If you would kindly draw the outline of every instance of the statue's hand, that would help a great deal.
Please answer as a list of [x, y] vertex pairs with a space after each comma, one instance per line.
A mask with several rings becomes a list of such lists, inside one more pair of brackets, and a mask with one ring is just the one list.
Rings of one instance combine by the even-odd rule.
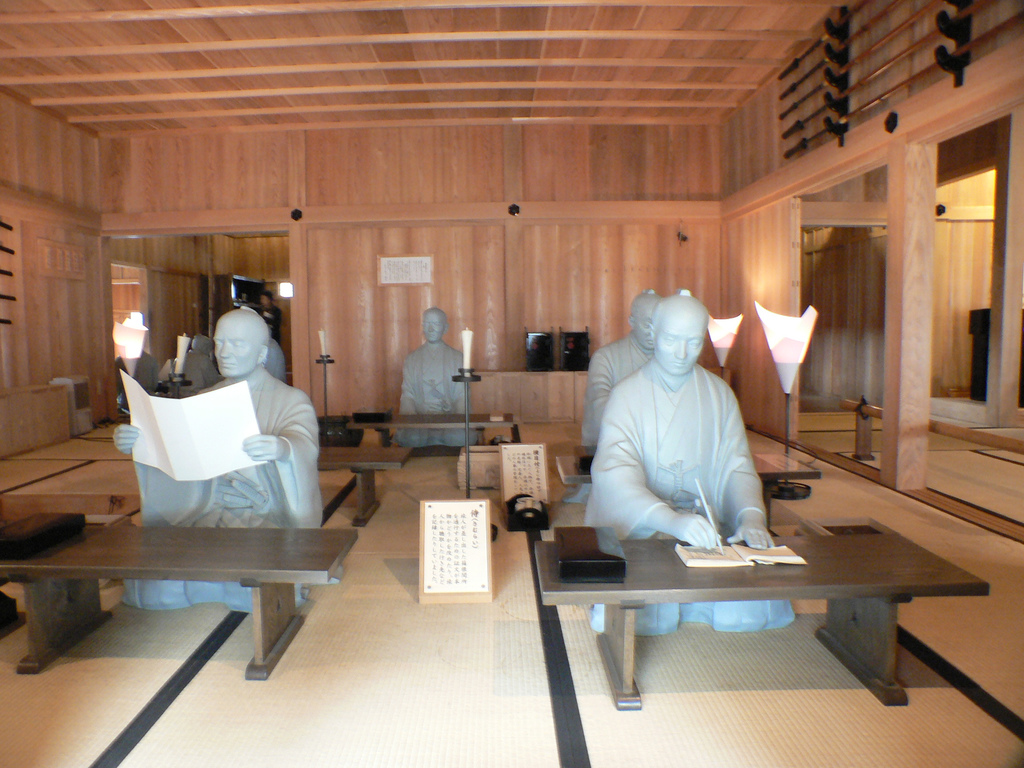
[[113, 434], [113, 442], [118, 451], [127, 454], [131, 453], [134, 445], [141, 433], [141, 431], [137, 426], [123, 424], [116, 427]]
[[692, 545], [708, 548], [718, 547], [720, 541], [718, 534], [706, 518], [699, 514], [687, 513], [679, 513], [676, 517], [674, 529], [670, 534], [681, 541], [685, 541]]
[[727, 539], [729, 544], [745, 541], [748, 546], [754, 549], [766, 549], [772, 547], [774, 543], [764, 524], [762, 517], [759, 513], [748, 510], [741, 513], [735, 534]]
[[265, 514], [270, 504], [270, 497], [262, 488], [238, 472], [231, 472], [218, 478], [215, 493], [221, 507], [228, 509], [234, 514], [239, 516], [250, 511], [256, 515], [261, 515]]
[[290, 447], [288, 442], [282, 438], [271, 435], [254, 435], [243, 439], [242, 448], [253, 461], [261, 462], [287, 459], [290, 454]]

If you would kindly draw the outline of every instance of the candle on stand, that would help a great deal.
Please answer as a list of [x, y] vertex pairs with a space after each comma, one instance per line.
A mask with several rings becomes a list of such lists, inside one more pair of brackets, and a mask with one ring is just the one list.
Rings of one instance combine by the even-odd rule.
[[463, 368], [467, 370], [471, 370], [471, 352], [473, 332], [467, 328], [461, 332], [462, 340], [463, 362]]
[[327, 357], [326, 332], [323, 328], [318, 331], [321, 351], [321, 356]]
[[183, 373], [186, 354], [188, 350], [190, 341], [190, 337], [180, 334], [177, 338], [177, 356], [175, 360], [174, 372], [179, 375]]

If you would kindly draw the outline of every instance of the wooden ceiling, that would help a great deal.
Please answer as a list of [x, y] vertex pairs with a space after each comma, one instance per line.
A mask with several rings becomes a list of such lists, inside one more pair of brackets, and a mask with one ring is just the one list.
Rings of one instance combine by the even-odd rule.
[[0, 89], [85, 129], [101, 133], [222, 128], [234, 130], [347, 126], [540, 123], [615, 124], [718, 124], [821, 35], [822, 21], [832, 6], [825, 0], [669, 0], [582, 2], [571, 0], [299, 0], [245, 4], [237, 0], [1, 0], [0, 5]]

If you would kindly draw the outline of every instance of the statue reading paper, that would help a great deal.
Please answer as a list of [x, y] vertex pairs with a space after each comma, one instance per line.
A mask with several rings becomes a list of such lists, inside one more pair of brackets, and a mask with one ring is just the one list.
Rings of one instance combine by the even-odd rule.
[[[270, 330], [258, 313], [244, 308], [224, 314], [217, 324], [214, 340], [217, 361], [224, 380], [208, 391], [243, 382], [247, 383], [260, 433], [244, 438], [241, 448], [257, 465], [204, 480], [178, 481], [154, 467], [136, 462], [135, 466], [140, 488], [142, 525], [171, 525], [221, 527], [319, 527], [322, 519], [322, 504], [317, 475], [318, 423], [308, 395], [273, 378], [264, 368]], [[225, 602], [235, 610], [251, 610], [249, 590], [236, 584], [211, 584], [203, 582], [126, 582], [125, 602], [146, 608], [174, 608], [198, 602]], [[121, 425], [114, 432], [114, 445], [124, 453], [130, 453], [141, 432], [137, 426]]]
[[[753, 466], [739, 407], [732, 390], [719, 378], [696, 364], [706, 337], [709, 314], [703, 304], [687, 292], [659, 300], [652, 317], [654, 358], [613, 388], [605, 410], [592, 469], [593, 485], [584, 519], [588, 526], [612, 526], [621, 539], [666, 535], [697, 546], [716, 547], [725, 536], [729, 544], [744, 541], [752, 548], [763, 549], [773, 544], [766, 527], [761, 482]], [[637, 634], [663, 634], [677, 630], [680, 621], [701, 621], [725, 631], [750, 631], [785, 626], [795, 618], [789, 601], [748, 601], [738, 602], [651, 605], [637, 612]], [[720, 530], [716, 530], [697, 504], [703, 488]], [[595, 629], [603, 629], [603, 606], [596, 606], [591, 618]]]
[[[464, 414], [464, 398], [463, 385], [453, 381], [452, 377], [458, 374], [463, 361], [463, 354], [442, 340], [449, 327], [446, 313], [437, 307], [432, 307], [423, 312], [422, 327], [425, 342], [406, 356], [403, 367], [403, 379], [399, 414]], [[456, 446], [465, 443], [465, 429], [426, 429], [404, 428], [396, 431], [396, 439], [402, 446], [417, 447], [432, 444]]]

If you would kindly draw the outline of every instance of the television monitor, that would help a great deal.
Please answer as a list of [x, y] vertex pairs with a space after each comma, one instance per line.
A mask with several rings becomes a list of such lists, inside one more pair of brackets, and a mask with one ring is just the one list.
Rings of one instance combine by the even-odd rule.
[[232, 278], [232, 302], [235, 307], [239, 307], [245, 305], [253, 307], [259, 306], [260, 302], [260, 296], [265, 287], [265, 281], [234, 275]]

